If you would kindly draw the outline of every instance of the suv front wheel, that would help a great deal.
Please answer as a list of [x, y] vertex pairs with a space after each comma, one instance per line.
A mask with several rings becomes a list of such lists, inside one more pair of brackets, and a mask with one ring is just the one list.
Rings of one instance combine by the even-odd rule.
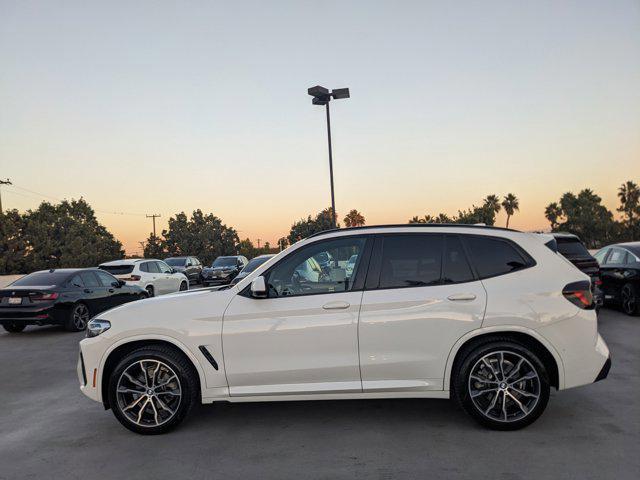
[[524, 345], [506, 339], [492, 341], [482, 344], [467, 352], [462, 361], [457, 363], [453, 379], [453, 393], [459, 405], [480, 424], [495, 430], [514, 430], [522, 428], [534, 422], [543, 412], [548, 402], [550, 387], [547, 371], [537, 355]]
[[117, 419], [127, 428], [137, 433], [146, 434], [159, 434], [167, 432], [180, 424], [197, 400], [198, 392], [198, 380], [196, 371], [187, 359], [172, 348], [159, 345], [144, 347], [133, 351], [121, 360], [110, 376], [108, 390], [109, 403]]

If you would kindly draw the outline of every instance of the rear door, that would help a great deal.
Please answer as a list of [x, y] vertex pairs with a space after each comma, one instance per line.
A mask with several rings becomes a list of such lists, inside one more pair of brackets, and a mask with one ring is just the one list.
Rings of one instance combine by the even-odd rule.
[[450, 349], [460, 337], [469, 331], [481, 327], [486, 301], [486, 292], [471, 267], [461, 240], [457, 235], [422, 233], [381, 235], [377, 238], [367, 276], [359, 320], [359, 353], [363, 391], [409, 391], [442, 390], [445, 366]]

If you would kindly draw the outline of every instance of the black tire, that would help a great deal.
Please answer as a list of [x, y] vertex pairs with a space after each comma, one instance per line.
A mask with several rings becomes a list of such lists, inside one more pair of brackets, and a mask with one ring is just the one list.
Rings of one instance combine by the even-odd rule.
[[148, 293], [144, 292], [146, 293], [140, 293], [139, 298], [139, 300], [145, 300], [143, 299], [149, 298], [149, 297]]
[[91, 316], [89, 309], [87, 305], [81, 302], [74, 304], [70, 310], [64, 325], [64, 327], [67, 331], [74, 332], [82, 331], [86, 329], [88, 321], [90, 320]]
[[187, 291], [189, 287], [188, 282], [186, 281], [182, 281], [179, 288], [179, 291]]
[[640, 314], [640, 293], [637, 287], [631, 283], [626, 283], [623, 287], [621, 291], [621, 306], [624, 313], [631, 316], [635, 316]]
[[[163, 434], [173, 429], [183, 421], [192, 407], [197, 403], [199, 394], [199, 382], [196, 370], [186, 357], [181, 353], [170, 347], [158, 345], [142, 347], [130, 353], [120, 361], [109, 377], [108, 394], [109, 404], [115, 416], [123, 426], [132, 431], [140, 434], [149, 435]], [[157, 425], [141, 425], [130, 419], [124, 411], [125, 407], [118, 397], [118, 383], [124, 372], [130, 368], [135, 368], [142, 362], [161, 362], [170, 368], [177, 378], [180, 391], [179, 403], [175, 406], [173, 415], [161, 424]], [[149, 395], [143, 394], [141, 396], [149, 400]], [[140, 412], [133, 410], [134, 417]], [[135, 402], [136, 397], [132, 397]], [[146, 411], [144, 407], [140, 409]]]
[[152, 285], [148, 285], [145, 289], [149, 298], [155, 296], [155, 291], [153, 286]]
[[12, 322], [6, 322], [2, 324], [2, 325], [5, 330], [10, 333], [19, 333], [23, 331], [26, 327], [26, 324], [22, 323]]
[[[460, 359], [455, 363], [452, 379], [452, 395], [460, 407], [480, 424], [493, 430], [515, 430], [523, 428], [534, 422], [544, 411], [548, 402], [550, 390], [549, 376], [543, 364], [535, 352], [525, 345], [508, 338], [493, 338], [463, 351]], [[502, 365], [512, 365], [511, 369], [502, 372], [493, 367], [489, 370], [494, 358], [498, 360], [502, 358]], [[532, 371], [538, 376], [512, 385], [509, 381], [512, 372], [515, 380], [531, 375]], [[478, 382], [477, 367], [489, 373], [481, 378], [487, 378], [486, 382]], [[521, 370], [516, 370], [515, 364], [523, 365]], [[504, 414], [504, 418], [497, 419], [496, 416]], [[486, 364], [482, 359], [487, 359], [491, 365]], [[516, 411], [511, 416], [507, 410]], [[475, 390], [473, 399], [471, 394], [473, 387]], [[516, 359], [525, 359], [521, 363]], [[470, 378], [473, 369], [474, 377]], [[526, 397], [519, 392], [527, 393]], [[496, 380], [491, 382], [492, 377]], [[527, 371], [526, 375], [521, 373]], [[485, 410], [486, 405], [489, 409]]]

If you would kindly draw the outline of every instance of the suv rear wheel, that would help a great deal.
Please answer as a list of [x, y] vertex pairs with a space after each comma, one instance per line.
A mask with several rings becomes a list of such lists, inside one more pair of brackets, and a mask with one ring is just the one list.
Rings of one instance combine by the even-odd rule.
[[459, 405], [480, 424], [495, 430], [514, 430], [522, 428], [534, 422], [543, 412], [548, 402], [550, 387], [547, 371], [537, 355], [526, 346], [507, 339], [497, 339], [480, 345], [469, 351], [457, 365], [453, 379], [453, 393]]
[[109, 403], [117, 419], [127, 428], [137, 433], [153, 435], [164, 433], [176, 427], [184, 418], [197, 401], [198, 385], [197, 373], [187, 359], [172, 348], [161, 346], [149, 346], [135, 350], [121, 360], [110, 376], [108, 388]]

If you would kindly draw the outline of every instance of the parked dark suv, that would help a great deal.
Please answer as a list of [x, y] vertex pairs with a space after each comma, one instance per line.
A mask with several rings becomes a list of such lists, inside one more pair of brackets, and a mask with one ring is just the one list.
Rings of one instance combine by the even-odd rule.
[[201, 273], [203, 269], [201, 262], [195, 257], [191, 256], [181, 256], [177, 257], [169, 257], [164, 260], [168, 265], [178, 272], [183, 273], [188, 279], [190, 284], [194, 284], [199, 282], [201, 277]]
[[205, 286], [218, 285], [224, 285], [229, 284], [248, 263], [248, 261], [246, 257], [239, 255], [237, 256], [221, 256], [215, 259], [211, 267], [207, 267], [203, 268], [201, 277], [202, 282]]
[[578, 236], [568, 233], [552, 233], [557, 245], [557, 251], [560, 253], [585, 274], [589, 275], [592, 281], [594, 300], [598, 309], [602, 305], [604, 298], [601, 289], [602, 285], [600, 267], [597, 260], [590, 254]]

